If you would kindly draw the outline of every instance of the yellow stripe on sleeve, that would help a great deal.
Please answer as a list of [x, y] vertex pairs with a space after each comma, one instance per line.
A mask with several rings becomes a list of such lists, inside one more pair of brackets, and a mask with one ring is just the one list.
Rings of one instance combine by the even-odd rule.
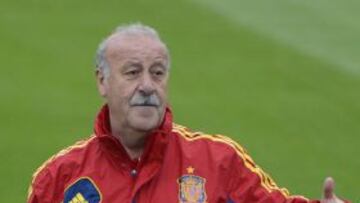
[[63, 156], [67, 154], [71, 151], [75, 149], [83, 148], [92, 140], [97, 136], [93, 135], [89, 138], [76, 142], [75, 144], [68, 147], [62, 150], [56, 154], [52, 156], [47, 160], [36, 170], [32, 176], [32, 181], [28, 189], [28, 196], [27, 198], [28, 200], [33, 192], [33, 190], [32, 186], [35, 180], [38, 175], [43, 169], [47, 167], [47, 165], [53, 161], [57, 158]]
[[257, 174], [261, 181], [261, 185], [269, 192], [271, 192], [275, 190], [279, 191], [287, 198], [289, 197], [289, 193], [287, 189], [278, 187], [271, 177], [260, 168], [247, 153], [245, 149], [236, 142], [229, 138], [225, 136], [216, 134], [212, 135], [205, 134], [201, 132], [192, 132], [187, 128], [177, 124], [174, 124], [173, 130], [189, 141], [192, 141], [202, 139], [207, 139], [216, 142], [220, 142], [226, 144], [234, 149], [238, 156], [243, 160], [246, 167], [247, 168], [254, 173]]

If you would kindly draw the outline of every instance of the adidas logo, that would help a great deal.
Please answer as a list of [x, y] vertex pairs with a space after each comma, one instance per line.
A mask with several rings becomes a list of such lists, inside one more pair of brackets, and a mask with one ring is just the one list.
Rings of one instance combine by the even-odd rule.
[[83, 196], [81, 193], [77, 193], [68, 203], [88, 203], [88, 202]]

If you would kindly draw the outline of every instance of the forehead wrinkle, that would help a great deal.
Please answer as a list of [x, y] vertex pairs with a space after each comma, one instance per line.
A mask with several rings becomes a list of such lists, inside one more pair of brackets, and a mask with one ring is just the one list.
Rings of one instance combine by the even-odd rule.
[[143, 63], [146, 61], [150, 61], [159, 63], [164, 63], [164, 65], [166, 65], [167, 59], [167, 55], [163, 52], [162, 51], [145, 48], [144, 49], [132, 48], [126, 49], [122, 48], [118, 48], [118, 49], [111, 51], [109, 51], [108, 55], [110, 60], [121, 61], [128, 62]]
[[166, 55], [161, 53], [157, 53], [147, 50], [139, 50], [141, 51], [135, 50], [115, 50], [108, 53], [109, 59], [116, 60], [122, 60], [132, 62], [143, 62], [147, 60], [164, 63], [166, 63], [167, 59], [167, 57]]
[[155, 59], [159, 58], [161, 59], [168, 60], [168, 55], [166, 47], [161, 41], [144, 36], [120, 36], [114, 35], [109, 37], [108, 46], [106, 53], [107, 58], [112, 58], [116, 60], [127, 59], [128, 57], [132, 57], [138, 59]]

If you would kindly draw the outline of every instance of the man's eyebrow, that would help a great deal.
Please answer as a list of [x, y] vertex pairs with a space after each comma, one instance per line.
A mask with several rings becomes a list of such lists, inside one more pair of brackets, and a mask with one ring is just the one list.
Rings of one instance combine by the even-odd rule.
[[142, 69], [142, 65], [141, 62], [137, 61], [138, 62], [134, 61], [129, 61], [125, 62], [125, 63], [121, 69], [123, 70], [121, 71], [126, 71], [130, 69], [131, 68]]
[[162, 61], [156, 61], [150, 66], [153, 67], [159, 67], [166, 68], [166, 66], [164, 62]]

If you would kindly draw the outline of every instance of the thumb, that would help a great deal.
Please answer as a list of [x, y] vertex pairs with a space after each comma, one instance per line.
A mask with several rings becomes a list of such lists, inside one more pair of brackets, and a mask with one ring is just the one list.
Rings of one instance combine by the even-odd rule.
[[324, 182], [323, 191], [323, 195], [325, 200], [327, 199], [331, 199], [335, 197], [334, 194], [335, 183], [332, 177], [327, 177]]

